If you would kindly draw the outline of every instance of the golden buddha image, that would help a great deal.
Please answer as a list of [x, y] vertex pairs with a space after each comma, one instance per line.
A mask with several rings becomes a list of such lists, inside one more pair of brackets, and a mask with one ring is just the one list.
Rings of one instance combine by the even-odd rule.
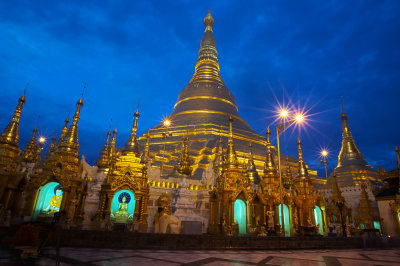
[[48, 214], [52, 214], [59, 211], [60, 209], [63, 193], [61, 187], [62, 186], [58, 186], [53, 190], [55, 191], [53, 196], [51, 198], [46, 208], [43, 209], [43, 213]]
[[111, 216], [112, 220], [113, 220], [118, 223], [125, 223], [129, 221], [130, 215], [128, 211], [129, 204], [131, 200], [131, 196], [128, 193], [124, 192], [119, 195], [118, 199], [119, 205], [118, 203], [118, 208], [112, 212]]

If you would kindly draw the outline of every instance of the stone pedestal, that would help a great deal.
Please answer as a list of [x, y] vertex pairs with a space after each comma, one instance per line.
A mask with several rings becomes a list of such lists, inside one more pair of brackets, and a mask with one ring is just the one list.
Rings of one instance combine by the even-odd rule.
[[176, 191], [175, 195], [173, 199], [172, 207], [173, 215], [178, 218], [179, 222], [180, 233], [187, 234], [200, 234], [202, 233], [207, 229], [203, 228], [203, 224], [206, 224], [206, 219], [193, 212], [195, 211], [196, 205], [193, 200], [191, 193], [188, 189], [188, 184], [186, 180], [187, 176], [182, 175], [182, 179], [179, 184], [179, 187]]

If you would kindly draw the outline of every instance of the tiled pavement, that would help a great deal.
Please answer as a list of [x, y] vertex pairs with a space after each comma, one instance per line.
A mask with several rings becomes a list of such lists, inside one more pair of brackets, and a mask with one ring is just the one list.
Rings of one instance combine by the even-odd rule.
[[[282, 251], [193, 251], [145, 250], [123, 250], [101, 249], [77, 248], [62, 248], [60, 251], [60, 265], [102, 265], [106, 266], [117, 265], [189, 265], [216, 265], [220, 266], [231, 265], [342, 265], [360, 265], [364, 266], [375, 265], [400, 265], [400, 249], [370, 250], [304, 250]], [[38, 265], [56, 265], [56, 249], [45, 249], [42, 256], [36, 263]], [[0, 265], [17, 265], [18, 263], [11, 258], [11, 253], [6, 250], [0, 250]]]

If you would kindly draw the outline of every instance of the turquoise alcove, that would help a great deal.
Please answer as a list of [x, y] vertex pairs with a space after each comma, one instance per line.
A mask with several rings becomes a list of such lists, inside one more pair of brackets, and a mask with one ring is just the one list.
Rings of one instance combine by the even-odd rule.
[[113, 198], [111, 208], [111, 219], [113, 222], [122, 223], [126, 223], [129, 221], [133, 221], [134, 212], [135, 208], [135, 200], [134, 193], [128, 190], [121, 190], [117, 192], [116, 192]]
[[246, 234], [246, 208], [245, 204], [242, 200], [238, 199], [237, 199], [234, 204], [234, 218], [236, 223], [238, 223], [239, 227], [239, 234]]
[[373, 222], [374, 228], [375, 229], [376, 229], [380, 231], [381, 231], [381, 229], [379, 221], [375, 221]]
[[[287, 206], [288, 205], [283, 204], [284, 222], [285, 236], [290, 236], [290, 227], [289, 214], [289, 210]], [[281, 205], [279, 205], [279, 222], [281, 226], [282, 224], [282, 218]]]
[[318, 233], [321, 235], [323, 235], [323, 227], [322, 212], [320, 208], [318, 207], [320, 206], [315, 206], [314, 210], [315, 222], [316, 227], [318, 224]]
[[34, 222], [38, 216], [47, 216], [52, 217], [56, 211], [58, 213], [61, 203], [63, 194], [61, 185], [57, 182], [50, 182], [42, 187], [39, 192], [34, 210], [33, 217]]

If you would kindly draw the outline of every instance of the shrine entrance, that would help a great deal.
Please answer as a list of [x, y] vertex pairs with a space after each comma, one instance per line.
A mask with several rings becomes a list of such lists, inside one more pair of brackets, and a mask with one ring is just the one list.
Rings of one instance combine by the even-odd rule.
[[[284, 224], [285, 236], [289, 237], [290, 235], [290, 225], [289, 214], [289, 210], [287, 206], [288, 205], [283, 204], [284, 222]], [[282, 227], [282, 218], [281, 205], [279, 205], [279, 222]]]
[[234, 204], [234, 215], [235, 223], [237, 223], [239, 227], [239, 234], [246, 234], [246, 206], [245, 204], [242, 200], [238, 199], [237, 199]]
[[324, 233], [323, 227], [322, 212], [319, 206], [315, 206], [314, 211], [315, 221], [315, 225], [316, 225], [318, 229], [318, 233], [321, 235], [325, 234]]

